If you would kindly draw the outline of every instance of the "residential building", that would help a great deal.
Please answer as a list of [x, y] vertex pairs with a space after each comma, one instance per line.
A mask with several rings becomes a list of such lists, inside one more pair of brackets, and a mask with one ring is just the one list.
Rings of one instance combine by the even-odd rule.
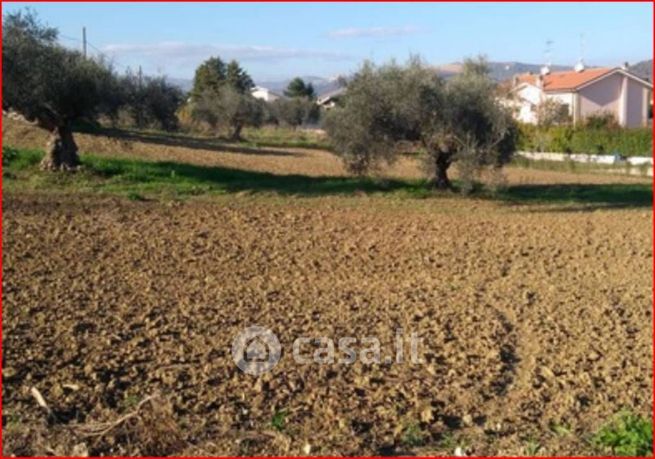
[[591, 115], [611, 113], [620, 125], [626, 127], [647, 127], [653, 87], [651, 83], [631, 73], [626, 65], [620, 68], [585, 68], [581, 62], [571, 71], [550, 72], [547, 66], [543, 68], [540, 74], [521, 74], [514, 77], [509, 97], [505, 102], [514, 109], [516, 119], [523, 122], [537, 124], [538, 105], [547, 100], [554, 100], [565, 106], [574, 124], [578, 123]]
[[264, 100], [266, 102], [272, 102], [279, 99], [283, 97], [283, 96], [272, 91], [267, 88], [256, 86], [251, 90], [252, 96], [258, 99]]

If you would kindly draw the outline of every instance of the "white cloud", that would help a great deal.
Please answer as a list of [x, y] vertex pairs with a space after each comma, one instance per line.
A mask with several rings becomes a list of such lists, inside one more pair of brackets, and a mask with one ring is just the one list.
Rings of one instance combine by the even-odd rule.
[[118, 58], [137, 56], [152, 59], [160, 59], [185, 61], [193, 61], [206, 58], [212, 55], [217, 55], [226, 60], [235, 59], [239, 61], [276, 61], [294, 59], [315, 59], [331, 61], [339, 61], [352, 60], [354, 57], [341, 52], [305, 49], [283, 48], [264, 46], [249, 46], [206, 44], [194, 44], [179, 42], [161, 42], [152, 44], [110, 44], [103, 47], [102, 52]]
[[412, 35], [419, 32], [419, 28], [412, 26], [405, 26], [401, 27], [381, 27], [359, 28], [348, 28], [333, 30], [328, 32], [328, 36], [334, 38], [370, 38], [393, 37]]

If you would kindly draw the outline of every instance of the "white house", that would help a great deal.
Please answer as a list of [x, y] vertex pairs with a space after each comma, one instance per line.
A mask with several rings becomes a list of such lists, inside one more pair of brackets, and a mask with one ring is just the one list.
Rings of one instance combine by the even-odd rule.
[[251, 90], [252, 97], [263, 100], [266, 102], [272, 102], [279, 99], [283, 97], [282, 95], [275, 93], [267, 88], [256, 86]]
[[514, 109], [515, 118], [521, 122], [537, 124], [537, 106], [547, 100], [554, 100], [566, 106], [574, 124], [593, 114], [612, 113], [620, 125], [626, 127], [636, 127], [647, 126], [649, 106], [653, 87], [651, 83], [629, 72], [626, 66], [619, 68], [586, 68], [580, 63], [571, 71], [550, 72], [548, 67], [544, 67], [539, 75], [531, 74], [516, 75], [513, 80], [509, 99], [505, 102]]

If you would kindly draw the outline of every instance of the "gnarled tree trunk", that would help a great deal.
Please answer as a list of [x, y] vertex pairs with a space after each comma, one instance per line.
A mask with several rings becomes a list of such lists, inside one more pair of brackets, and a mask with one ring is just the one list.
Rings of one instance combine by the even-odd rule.
[[434, 156], [434, 170], [433, 175], [430, 179], [430, 185], [437, 189], [443, 190], [452, 189], [452, 185], [447, 175], [447, 171], [450, 166], [451, 162], [449, 156], [442, 153], [439, 153]]
[[243, 126], [242, 124], [237, 124], [233, 126], [233, 130], [230, 136], [230, 140], [233, 141], [240, 141], [241, 139], [241, 133]]
[[74, 140], [71, 125], [67, 124], [57, 126], [52, 131], [46, 147], [46, 153], [41, 163], [41, 169], [54, 171], [57, 170], [75, 170], [79, 164], [78, 148]]

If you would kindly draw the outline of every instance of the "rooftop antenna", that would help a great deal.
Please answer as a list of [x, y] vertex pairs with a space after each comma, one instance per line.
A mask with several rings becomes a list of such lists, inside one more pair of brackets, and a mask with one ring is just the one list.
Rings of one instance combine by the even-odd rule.
[[573, 69], [577, 72], [581, 72], [585, 70], [584, 58], [585, 44], [585, 38], [584, 33], [580, 33], [580, 52], [578, 61]]
[[551, 62], [552, 46], [553, 42], [550, 38], [546, 42], [546, 46], [544, 55], [545, 59], [545, 64], [541, 69], [541, 74], [543, 75], [547, 75], [550, 73], [551, 69], [550, 69], [552, 64]]

